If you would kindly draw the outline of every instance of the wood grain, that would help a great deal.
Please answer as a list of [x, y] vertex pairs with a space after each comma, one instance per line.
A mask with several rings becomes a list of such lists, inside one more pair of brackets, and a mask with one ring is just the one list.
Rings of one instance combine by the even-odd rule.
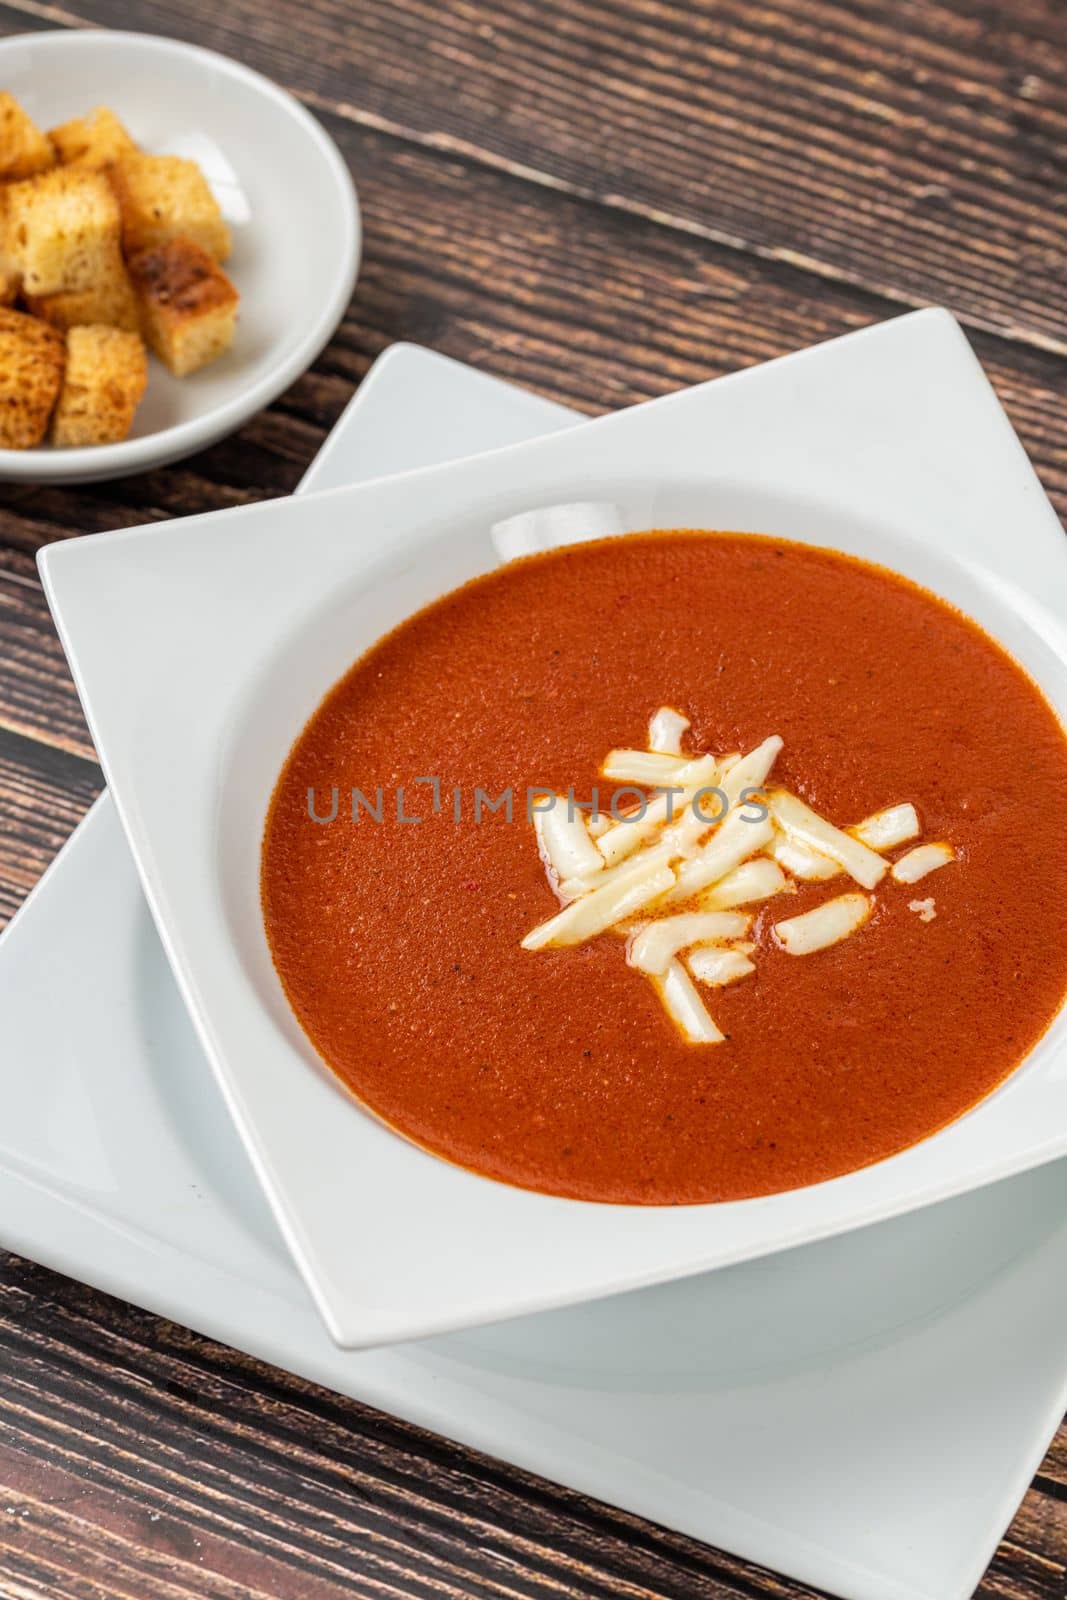
[[[14, 912], [103, 787], [103, 778], [95, 762], [0, 728], [0, 928]], [[5, 632], [0, 618], [0, 638]]]
[[[812, 1591], [732, 1562], [477, 1456], [457, 1453], [432, 1438], [22, 1263], [10, 1259], [0, 1267], [0, 1334], [6, 1351], [0, 1386], [6, 1434], [0, 1452], [0, 1574], [6, 1595], [91, 1596], [167, 1594], [182, 1597], [277, 1596], [281, 1600], [331, 1600], [342, 1594], [387, 1596], [604, 1595], [714, 1597], [733, 1595], [800, 1597]], [[986, 1597], [1055, 1595], [1064, 1569], [1047, 1548], [1064, 1535], [1063, 1505], [1047, 1497], [1030, 1496], [981, 1592]]]
[[[903, 305], [942, 300], [977, 326], [1062, 352], [1067, 348], [1067, 209], [1063, 205], [1064, 131], [1067, 121], [1067, 15], [1057, 0], [1019, 0], [1005, 7], [959, 0], [758, 0], [679, 5], [672, 0], [541, 0], [456, 0], [367, 0], [345, 9], [334, 0], [307, 0], [298, 8], [241, 0], [216, 8], [159, 0], [143, 12], [151, 30], [196, 39], [255, 64], [315, 104], [501, 170], [750, 255], [801, 266], [827, 281], [861, 285]], [[61, 14], [96, 23], [127, 25], [127, 0], [70, 0]]]
[[[470, 1452], [456, 1452], [444, 1442], [14, 1259], [0, 1265], [0, 1335], [6, 1355], [0, 1377], [5, 1436], [0, 1451], [0, 1580], [32, 1582], [43, 1566], [53, 1586], [29, 1592], [65, 1596], [173, 1594], [179, 1600], [260, 1595], [292, 1600], [332, 1600], [341, 1594], [445, 1600], [553, 1600], [561, 1595], [577, 1600], [724, 1600], [728, 1595], [800, 1600], [814, 1591], [742, 1564]], [[1043, 1506], [1064, 1532], [1064, 1506], [1032, 1496], [981, 1591], [984, 1596], [1043, 1597], [1056, 1594], [1064, 1569], [1032, 1527]]]
[[[0, 0], [0, 33], [87, 21], [175, 34], [228, 51], [289, 85], [322, 117], [354, 168], [364, 204], [367, 254], [354, 307], [314, 370], [235, 437], [163, 472], [76, 490], [0, 487], [0, 922], [12, 912], [102, 783], [36, 575], [34, 555], [46, 541], [290, 493], [375, 355], [399, 337], [419, 341], [592, 413], [651, 397], [935, 300], [958, 312], [1061, 513], [1067, 513], [1067, 199], [1067, 11], [1058, 0], [689, 0], [270, 0], [72, 0]], [[9, 1600], [521, 1600], [804, 1600], [815, 1592], [429, 1436], [13, 1257], [0, 1257], [0, 1597]], [[1067, 1600], [1067, 1428], [1062, 1429], [978, 1593], [985, 1600]]]

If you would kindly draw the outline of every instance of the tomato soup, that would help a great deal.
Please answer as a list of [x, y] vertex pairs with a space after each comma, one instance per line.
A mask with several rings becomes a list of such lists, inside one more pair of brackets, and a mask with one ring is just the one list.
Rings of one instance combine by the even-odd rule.
[[[262, 898], [268, 940], [285, 993], [316, 1051], [358, 1099], [396, 1130], [439, 1156], [504, 1182], [578, 1199], [637, 1204], [699, 1203], [759, 1196], [835, 1177], [904, 1150], [970, 1109], [1009, 1074], [1052, 1021], [1067, 987], [1067, 854], [1055, 847], [1067, 819], [1067, 740], [1053, 710], [1022, 670], [973, 623], [905, 579], [837, 553], [751, 535], [680, 530], [598, 541], [517, 561], [467, 584], [403, 623], [354, 664], [300, 733], [277, 784], [262, 844]], [[588, 810], [558, 848], [578, 850], [573, 884], [552, 868], [552, 837], [528, 791], [606, 805], [620, 785], [604, 779], [607, 752], [625, 774], [656, 739], [677, 744], [649, 764], [648, 796], [682, 764], [715, 756], [707, 770], [728, 790], [730, 768], [773, 738], [773, 771], [755, 785], [743, 877], [722, 875], [709, 853], [742, 830], [706, 810], [674, 856], [654, 830], [616, 866], [599, 867], [608, 834]], [[587, 920], [611, 881], [621, 885], [615, 924]], [[670, 913], [703, 916], [666, 941]], [[638, 781], [615, 811], [643, 809]], [[696, 1035], [677, 1007], [695, 995]], [[688, 902], [677, 886], [688, 874], [700, 892]], [[745, 902], [742, 878], [768, 891]], [[705, 920], [725, 900], [727, 921]]]

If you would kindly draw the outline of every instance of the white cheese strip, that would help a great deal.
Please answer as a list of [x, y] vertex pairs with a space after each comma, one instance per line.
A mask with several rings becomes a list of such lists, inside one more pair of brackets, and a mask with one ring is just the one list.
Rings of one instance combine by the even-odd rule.
[[649, 922], [631, 939], [627, 953], [627, 960], [632, 967], [651, 975], [664, 974], [670, 963], [679, 952], [698, 944], [720, 942], [743, 937], [751, 920], [748, 916], [731, 911], [672, 915]]
[[916, 899], [908, 902], [908, 909], [918, 914], [920, 921], [929, 922], [936, 918], [936, 900], [932, 897], [922, 900]]
[[665, 1009], [690, 1043], [721, 1043], [725, 1037], [708, 1012], [701, 997], [680, 961], [673, 960], [664, 975], [652, 979]]
[[891, 869], [891, 876], [896, 882], [910, 884], [918, 881], [932, 871], [944, 866], [956, 859], [954, 849], [946, 843], [939, 842], [919, 846], [908, 852], [894, 863]]
[[741, 949], [726, 947], [706, 947], [692, 950], [687, 957], [686, 962], [691, 974], [699, 983], [713, 987], [725, 986], [755, 972], [755, 965]]
[[669, 820], [681, 820], [696, 793], [715, 784], [718, 770], [715, 756], [707, 756], [687, 762], [671, 789], [681, 789], [683, 793], [661, 794], [650, 800], [643, 814], [618, 821], [609, 828], [598, 841], [599, 850], [610, 866], [627, 857]]
[[843, 870], [838, 863], [776, 829], [773, 839], [767, 848], [767, 854], [781, 867], [802, 881], [820, 881], [839, 876]]
[[776, 822], [789, 837], [835, 860], [851, 876], [865, 888], [873, 889], [887, 871], [886, 863], [872, 850], [851, 835], [836, 827], [820, 816], [796, 796], [779, 789], [771, 792], [768, 797], [771, 812]]
[[661, 897], [675, 882], [674, 870], [661, 863], [650, 866], [643, 858], [625, 865], [611, 881], [565, 906], [558, 914], [532, 930], [522, 939], [522, 947], [537, 951], [548, 946], [574, 945], [592, 938]]
[[766, 856], [756, 856], [731, 871], [702, 895], [701, 907], [708, 910], [720, 910], [764, 900], [790, 888], [787, 878], [777, 863]]
[[603, 870], [603, 858], [588, 833], [584, 815], [576, 808], [569, 807], [567, 799], [557, 795], [552, 809], [535, 809], [534, 824], [542, 857], [559, 882], [581, 875], [594, 875]]
[[675, 785], [688, 762], [687, 758], [631, 749], [617, 749], [609, 752], [602, 767], [604, 778], [619, 783], [651, 787]]
[[635, 856], [625, 859], [595, 875], [582, 876], [562, 881], [560, 892], [570, 899], [586, 894], [593, 889], [599, 890], [611, 885], [621, 878], [625, 878], [636, 870], [650, 872], [670, 864], [679, 854], [676, 842], [666, 834], [657, 841], [652, 842]]
[[920, 832], [920, 823], [915, 807], [908, 802], [881, 810], [847, 830], [862, 843], [874, 850], [884, 852], [917, 837]]
[[[701, 815], [699, 806], [688, 806], [670, 832], [677, 842], [681, 854], [690, 855], [700, 839], [713, 826], [718, 826], [720, 832], [736, 817], [748, 790], [760, 788], [770, 771], [783, 743], [780, 737], [772, 736], [735, 762], [724, 776], [722, 760], [719, 761], [716, 785], [721, 793], [706, 796], [706, 803], [712, 814], [710, 819]], [[719, 873], [694, 877], [694, 891], [712, 882], [758, 848], [759, 844], [753, 843], [751, 850], [746, 850]], [[745, 808], [746, 827], [751, 831], [757, 826], [750, 802]]]
[[679, 869], [677, 882], [665, 899], [665, 904], [672, 904], [689, 899], [718, 882], [749, 857], [761, 852], [773, 837], [773, 827], [769, 819], [749, 822], [743, 809], [733, 809], [698, 853], [682, 863]]
[[682, 738], [691, 726], [690, 721], [679, 712], [670, 707], [660, 707], [650, 721], [648, 739], [649, 751], [676, 756], [682, 755]]
[[765, 782], [783, 746], [783, 740], [778, 736], [771, 736], [730, 766], [724, 773], [720, 762], [720, 784], [731, 805], [737, 805], [746, 789], [759, 788]]
[[593, 539], [617, 535], [625, 532], [619, 507], [610, 503], [574, 502], [532, 509], [493, 524], [490, 530], [490, 536], [499, 559], [505, 562], [541, 551]]
[[846, 938], [866, 922], [871, 912], [871, 902], [864, 894], [849, 893], [827, 901], [808, 912], [775, 924], [774, 933], [785, 950], [792, 955], [805, 955], [821, 950]]
[[[909, 803], [888, 808], [847, 829], [848, 833], [873, 850], [883, 852], [916, 836], [921, 827], [914, 807]], [[767, 853], [784, 869], [803, 881], [824, 881], [840, 875], [844, 868], [824, 854], [779, 831]]]

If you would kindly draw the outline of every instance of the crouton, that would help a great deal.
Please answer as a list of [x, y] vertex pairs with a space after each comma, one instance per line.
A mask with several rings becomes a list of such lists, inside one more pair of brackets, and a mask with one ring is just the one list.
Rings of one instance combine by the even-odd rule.
[[194, 241], [218, 261], [226, 260], [231, 248], [230, 236], [218, 205], [199, 167], [192, 160], [171, 156], [153, 156], [135, 152], [119, 158], [108, 170], [122, 214], [123, 248], [128, 256], [180, 237]]
[[65, 355], [63, 337], [56, 330], [20, 312], [0, 308], [0, 447], [12, 449], [30, 448], [42, 442], [62, 383]]
[[147, 366], [144, 346], [138, 335], [107, 326], [76, 326], [66, 333], [66, 370], [52, 422], [52, 442], [59, 447], [78, 447], [118, 442], [127, 436], [147, 381]]
[[136, 152], [137, 146], [121, 122], [108, 107], [100, 106], [84, 117], [76, 118], [50, 130], [48, 136], [60, 165], [100, 170], [124, 155]]
[[102, 274], [89, 289], [62, 291], [56, 294], [42, 296], [26, 295], [26, 305], [31, 314], [41, 318], [63, 331], [78, 325], [106, 325], [132, 332], [139, 332], [140, 325], [137, 301], [124, 263], [118, 254], [109, 271]]
[[40, 295], [89, 289], [103, 277], [110, 277], [121, 262], [119, 209], [107, 180], [100, 174], [79, 169], [58, 167], [30, 179], [9, 185], [5, 192], [5, 216], [4, 251], [20, 274], [25, 294]]
[[21, 288], [21, 276], [18, 264], [8, 246], [8, 193], [11, 185], [0, 184], [0, 292], [0, 297], [5, 305], [14, 302]]
[[10, 93], [0, 91], [0, 180], [15, 180], [31, 177], [54, 166], [55, 156], [50, 142]]
[[183, 377], [219, 357], [229, 346], [233, 336], [239, 296], [231, 281], [205, 249], [190, 239], [178, 238], [130, 257], [129, 270], [140, 309], [144, 335], [152, 349], [176, 376]]

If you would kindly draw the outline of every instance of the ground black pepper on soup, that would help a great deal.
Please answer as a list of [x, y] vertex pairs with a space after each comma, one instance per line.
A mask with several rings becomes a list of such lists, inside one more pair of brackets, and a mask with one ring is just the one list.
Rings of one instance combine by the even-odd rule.
[[[904, 578], [832, 552], [750, 535], [670, 530], [581, 545], [514, 562], [442, 598], [381, 639], [330, 692], [296, 741], [273, 795], [262, 848], [262, 896], [267, 935], [283, 989], [315, 1049], [359, 1100], [399, 1132], [446, 1159], [505, 1182], [578, 1199], [645, 1204], [696, 1203], [764, 1195], [834, 1177], [901, 1151], [967, 1111], [1007, 1076], [1051, 1022], [1067, 986], [1067, 854], [1053, 847], [1067, 818], [1067, 740], [1053, 711], [1029, 678], [976, 625]], [[639, 809], [643, 785], [634, 783], [602, 822], [586, 809], [596, 787], [604, 810], [619, 784], [603, 777], [606, 752], [647, 752], [656, 708], [666, 708], [677, 762], [714, 756], [722, 788], [738, 759], [776, 740], [773, 770], [750, 803], [761, 847], [747, 852], [743, 875], [779, 888], [723, 912], [699, 862], [728, 824], [708, 800], [677, 857], [649, 833], [641, 857], [619, 833], [624, 860], [598, 867], [607, 832]], [[582, 820], [579, 854], [593, 875], [568, 885], [546, 860], [537, 808], [569, 793]], [[627, 868], [645, 900], [603, 930], [575, 939], [576, 900]], [[911, 836], [883, 849], [877, 883], [860, 822], [888, 813], [912, 815]], [[674, 972], [714, 1025], [703, 1043], [680, 1027], [662, 976]], [[827, 877], [802, 876], [812, 814], [830, 842], [853, 839]], [[682, 930], [729, 929], [729, 939], [663, 944], [667, 918], [701, 916]], [[672, 952], [662, 974], [635, 969], [635, 950]], [[650, 764], [649, 804], [672, 772], [668, 756]], [[828, 916], [847, 931], [801, 939]], [[567, 943], [551, 943], [552, 919], [562, 916]], [[487, 805], [510, 790], [513, 815]]]

